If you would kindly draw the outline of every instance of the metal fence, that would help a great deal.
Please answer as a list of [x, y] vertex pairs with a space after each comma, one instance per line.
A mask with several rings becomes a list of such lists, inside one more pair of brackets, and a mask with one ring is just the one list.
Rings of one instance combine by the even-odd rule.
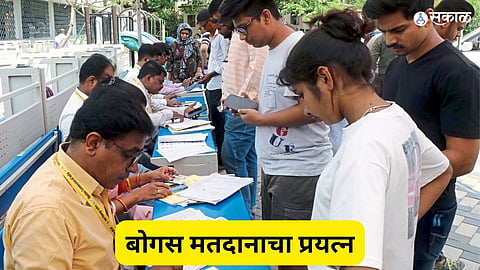
[[58, 32], [61, 28], [66, 29], [68, 29], [68, 27], [70, 20], [70, 12], [71, 6], [69, 5], [55, 3], [53, 4], [54, 10], [54, 16], [55, 32], [58, 33]]
[[14, 39], [15, 37], [15, 25], [13, 7], [13, 3], [12, 1], [0, 0], [0, 25], [5, 27], [0, 27], [0, 40], [7, 40]]
[[21, 5], [22, 23], [23, 39], [31, 38], [35, 38], [50, 37], [50, 32], [48, 8], [48, 2], [39, 0], [21, 0]]

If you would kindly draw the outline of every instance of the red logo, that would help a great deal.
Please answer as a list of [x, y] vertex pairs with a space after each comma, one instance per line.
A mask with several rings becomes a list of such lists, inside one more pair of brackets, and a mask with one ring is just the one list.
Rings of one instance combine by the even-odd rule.
[[288, 132], [288, 127], [278, 127], [276, 130], [277, 135], [280, 136], [287, 136]]

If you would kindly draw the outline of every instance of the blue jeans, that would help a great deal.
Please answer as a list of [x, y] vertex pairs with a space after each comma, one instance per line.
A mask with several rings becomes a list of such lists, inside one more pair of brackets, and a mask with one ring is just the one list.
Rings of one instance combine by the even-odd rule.
[[444, 209], [430, 210], [418, 221], [415, 242], [414, 265], [413, 270], [433, 270], [435, 263], [447, 240], [455, 215], [457, 207], [457, 203], [455, 201], [454, 205]]
[[239, 117], [235, 117], [228, 111], [224, 111], [226, 120], [224, 138], [222, 149], [222, 159], [224, 167], [227, 173], [240, 177], [250, 177], [254, 179], [253, 183], [242, 188], [241, 192], [245, 201], [250, 208], [256, 206], [257, 173], [257, 158], [255, 150], [255, 127], [247, 124]]

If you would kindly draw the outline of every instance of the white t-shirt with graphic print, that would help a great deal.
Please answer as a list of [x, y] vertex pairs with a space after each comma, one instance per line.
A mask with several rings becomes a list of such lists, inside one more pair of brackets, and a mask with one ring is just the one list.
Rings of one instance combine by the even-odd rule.
[[[329, 127], [322, 122], [293, 127], [259, 126], [256, 129], [256, 149], [262, 168], [266, 174], [271, 175], [300, 176], [313, 176], [321, 174], [325, 166], [332, 158], [332, 147], [328, 137]], [[301, 32], [294, 32], [288, 36], [285, 40], [276, 47], [270, 50], [264, 65], [261, 80], [259, 95], [259, 112], [265, 114], [283, 110], [297, 104], [296, 100], [291, 97], [296, 95], [287, 87], [278, 85], [277, 80], [280, 72], [284, 67], [289, 54], [293, 47], [304, 34]]]

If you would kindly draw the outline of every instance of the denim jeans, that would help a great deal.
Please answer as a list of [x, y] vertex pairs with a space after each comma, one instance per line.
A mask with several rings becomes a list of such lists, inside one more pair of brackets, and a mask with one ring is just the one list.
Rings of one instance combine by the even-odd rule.
[[444, 209], [429, 210], [419, 221], [417, 225], [416, 237], [415, 239], [414, 270], [433, 270], [435, 263], [447, 240], [455, 215], [457, 207], [457, 203], [455, 201], [454, 205]]
[[227, 173], [240, 177], [251, 177], [254, 179], [253, 183], [242, 188], [241, 192], [245, 201], [250, 208], [256, 206], [257, 168], [257, 158], [255, 150], [255, 127], [247, 124], [239, 117], [234, 117], [229, 111], [225, 111], [225, 128], [224, 139], [222, 149], [222, 158], [224, 167]]

